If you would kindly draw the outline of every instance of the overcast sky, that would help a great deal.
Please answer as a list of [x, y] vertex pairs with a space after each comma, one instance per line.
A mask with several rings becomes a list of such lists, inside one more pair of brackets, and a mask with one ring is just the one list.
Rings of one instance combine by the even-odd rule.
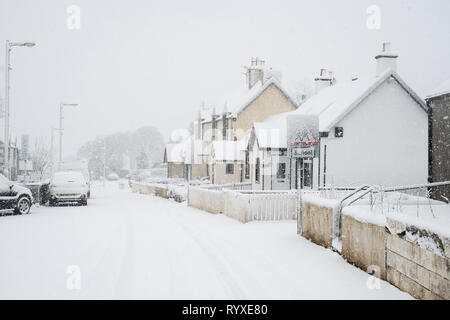
[[[226, 0], [221, 1], [81, 0], [0, 0], [0, 96], [4, 98], [4, 48], [6, 39], [15, 41], [34, 40], [38, 46], [31, 48], [14, 48], [12, 53], [11, 98], [12, 131], [15, 136], [26, 133], [34, 137], [50, 138], [50, 128], [58, 126], [59, 101], [78, 102], [80, 107], [66, 110], [65, 125], [65, 154], [73, 153], [86, 141], [98, 135], [150, 125], [158, 127], [167, 139], [174, 128], [187, 127], [189, 120], [195, 118], [202, 100], [211, 101], [243, 85], [243, 66], [248, 64], [251, 56], [263, 57], [272, 68], [281, 70], [285, 80], [312, 80], [322, 66], [333, 70], [338, 81], [348, 80], [354, 75], [375, 75], [374, 57], [380, 50], [382, 41], [391, 41], [393, 51], [399, 54], [399, 73], [422, 97], [450, 77], [450, 0], [344, 1], [327, 0], [301, 1], [242, 1]], [[67, 7], [74, 4], [81, 8], [81, 28], [73, 31], [67, 28]], [[372, 30], [367, 27], [367, 7], [376, 4], [381, 10], [381, 30]]]

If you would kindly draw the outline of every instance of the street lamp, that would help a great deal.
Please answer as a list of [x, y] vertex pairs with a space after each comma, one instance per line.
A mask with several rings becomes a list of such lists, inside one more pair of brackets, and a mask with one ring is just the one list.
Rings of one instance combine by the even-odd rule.
[[5, 176], [9, 179], [10, 178], [9, 171], [9, 127], [10, 123], [9, 105], [10, 73], [11, 68], [10, 63], [10, 54], [12, 47], [16, 46], [31, 47], [35, 46], [35, 43], [31, 42], [12, 42], [6, 39], [6, 58], [5, 69], [6, 67], [5, 74], [5, 124], [4, 128], [5, 132], [4, 137], [4, 172]]
[[59, 130], [59, 128], [56, 128], [52, 127], [51, 130], [51, 147], [50, 156], [51, 170], [53, 174], [54, 166], [54, 132]]
[[62, 125], [63, 115], [63, 108], [66, 106], [70, 106], [75, 107], [79, 105], [75, 103], [66, 103], [60, 102], [60, 122], [59, 129], [60, 133], [59, 138], [59, 162], [61, 165], [62, 159], [62, 143], [63, 129]]

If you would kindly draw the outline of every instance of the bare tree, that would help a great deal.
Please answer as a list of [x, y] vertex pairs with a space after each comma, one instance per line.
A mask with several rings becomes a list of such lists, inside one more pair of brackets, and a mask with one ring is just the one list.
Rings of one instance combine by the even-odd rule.
[[50, 163], [51, 159], [50, 151], [44, 140], [45, 139], [40, 138], [36, 139], [33, 151], [31, 157], [32, 162], [34, 171], [38, 173], [41, 179], [43, 176], [44, 172]]

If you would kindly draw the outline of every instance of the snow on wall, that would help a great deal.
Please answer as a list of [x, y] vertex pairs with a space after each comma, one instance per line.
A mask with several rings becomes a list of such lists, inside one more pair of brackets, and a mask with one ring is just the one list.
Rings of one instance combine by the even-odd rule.
[[203, 188], [197, 187], [190, 187], [188, 195], [188, 205], [208, 212], [216, 214], [219, 213], [223, 213], [224, 209], [224, 196], [222, 191], [211, 190]]
[[249, 201], [248, 199], [249, 195], [245, 194], [241, 194], [237, 192], [229, 190], [223, 190], [224, 202], [224, 207], [223, 214], [239, 221], [245, 223], [250, 210], [249, 205]]
[[426, 183], [428, 166], [428, 122], [426, 113], [395, 80], [391, 79], [382, 84], [356, 108], [345, 117], [337, 126], [344, 128], [344, 136], [340, 138], [334, 138], [334, 127], [330, 132], [328, 138], [321, 138], [321, 185], [323, 185], [323, 177], [325, 150], [326, 145], [326, 184], [344, 186], [366, 184], [375, 184], [388, 186]]

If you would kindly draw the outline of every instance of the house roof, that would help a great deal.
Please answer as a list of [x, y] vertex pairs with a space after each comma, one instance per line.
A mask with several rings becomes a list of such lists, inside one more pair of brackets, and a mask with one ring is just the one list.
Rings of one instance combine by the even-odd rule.
[[286, 120], [288, 115], [293, 113], [291, 112], [286, 112], [269, 117], [266, 121], [254, 123], [253, 134], [257, 137], [259, 148], [287, 148], [287, 139], [286, 132], [287, 124]]
[[291, 113], [294, 114], [306, 114], [319, 116], [319, 132], [327, 132], [340, 121], [385, 81], [391, 77], [397, 81], [400, 85], [416, 102], [422, 109], [426, 111], [427, 107], [425, 103], [403, 80], [394, 70], [388, 70], [376, 77], [361, 79], [331, 86], [324, 89], [317, 94], [306, 101], [301, 108]]
[[183, 163], [185, 158], [185, 150], [186, 144], [182, 142], [183, 143], [170, 143], [166, 144], [165, 149], [165, 159], [167, 162], [178, 163]]
[[449, 79], [443, 83], [435, 89], [428, 95], [427, 95], [426, 99], [429, 99], [447, 94], [450, 94], [450, 79]]
[[297, 109], [299, 107], [288, 91], [280, 83], [276, 78], [272, 77], [262, 83], [259, 81], [250, 89], [245, 87], [240, 89], [233, 93], [228, 95], [217, 103], [214, 108], [205, 109], [201, 110], [201, 115], [204, 122], [208, 122], [212, 120], [212, 116], [215, 108], [216, 115], [220, 117], [225, 113], [227, 113], [227, 117], [235, 117], [243, 111], [272, 84], [276, 86]]
[[185, 146], [184, 157], [184, 161], [187, 165], [188, 164], [196, 163], [198, 155], [199, 156], [207, 156], [208, 154], [207, 146], [205, 142], [201, 140], [195, 139], [191, 136], [184, 142]]
[[224, 140], [222, 141], [214, 141], [212, 145], [212, 152], [214, 160], [219, 161], [243, 161], [243, 153], [246, 149], [246, 144], [248, 141], [248, 139], [241, 139], [243, 140], [235, 141]]
[[[377, 77], [357, 80], [338, 84], [325, 88], [302, 104], [300, 108], [294, 111], [284, 113], [270, 117], [266, 121], [259, 123], [254, 123], [254, 133], [258, 141], [259, 146], [263, 148], [286, 148], [286, 134], [287, 126], [286, 119], [288, 115], [317, 115], [319, 118], [319, 132], [327, 132], [340, 121], [385, 81], [391, 77], [397, 81], [400, 85], [416, 102], [422, 109], [426, 111], [427, 107], [425, 103], [401, 78], [397, 73], [391, 70], [388, 70]], [[274, 138], [278, 133], [279, 139]], [[280, 130], [277, 134], [274, 130]]]

